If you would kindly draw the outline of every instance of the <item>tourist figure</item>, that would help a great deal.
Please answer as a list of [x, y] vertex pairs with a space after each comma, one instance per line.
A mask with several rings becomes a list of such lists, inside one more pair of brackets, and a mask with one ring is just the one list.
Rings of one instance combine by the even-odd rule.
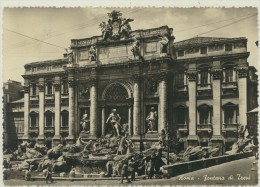
[[31, 169], [29, 167], [25, 172], [25, 179], [26, 181], [30, 181], [31, 179]]
[[148, 176], [148, 179], [152, 179], [152, 178], [154, 174], [154, 161], [153, 163], [152, 159], [149, 159], [146, 164], [146, 172]]
[[131, 181], [135, 181], [135, 164], [133, 156], [129, 161], [128, 167], [130, 172], [131, 180]]
[[146, 118], [146, 122], [148, 123], [148, 130], [151, 131], [155, 131], [156, 129], [156, 120], [158, 116], [156, 111], [155, 111], [154, 107], [151, 107], [151, 111], [150, 112]]
[[127, 179], [127, 183], [131, 183], [130, 179], [128, 177], [128, 164], [129, 163], [125, 162], [122, 167], [121, 174], [121, 182], [122, 184], [125, 177]]
[[113, 109], [111, 114], [109, 116], [106, 122], [108, 124], [110, 122], [111, 127], [112, 125], [113, 131], [114, 136], [118, 136], [120, 135], [119, 130], [120, 123], [121, 117], [120, 117], [118, 113], [117, 115], [116, 109]]
[[120, 155], [126, 154], [128, 146], [128, 145], [127, 141], [128, 142], [127, 138], [128, 134], [126, 132], [125, 136], [123, 136], [120, 140], [119, 147], [117, 153], [118, 154], [122, 154]]
[[244, 126], [241, 126], [238, 133], [238, 138], [242, 138], [243, 140], [245, 133]]
[[135, 152], [134, 147], [134, 143], [130, 140], [128, 140], [127, 143], [127, 154], [134, 153]]
[[53, 182], [52, 175], [52, 170], [50, 165], [49, 164], [48, 168], [43, 171], [43, 172], [45, 175], [46, 184], [50, 183], [48, 182], [52, 183]]
[[166, 133], [164, 129], [162, 129], [159, 137], [159, 144], [160, 142], [163, 149], [166, 145]]
[[85, 113], [84, 113], [80, 123], [82, 126], [82, 131], [88, 131], [89, 130], [90, 122], [88, 114], [87, 114], [85, 110]]

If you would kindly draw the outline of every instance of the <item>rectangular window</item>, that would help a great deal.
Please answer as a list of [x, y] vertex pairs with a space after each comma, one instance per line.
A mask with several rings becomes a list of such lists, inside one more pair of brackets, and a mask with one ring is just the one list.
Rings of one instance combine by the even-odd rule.
[[176, 76], [176, 85], [179, 86], [184, 86], [184, 73], [178, 73]]
[[181, 109], [179, 108], [177, 112], [175, 113], [177, 113], [176, 117], [177, 119], [176, 120], [177, 124], [186, 124], [186, 110], [185, 109]]
[[229, 69], [225, 69], [225, 82], [233, 82], [233, 68], [227, 68]]
[[47, 71], [51, 71], [52, 70], [52, 66], [50, 65], [47, 66]]
[[37, 67], [32, 67], [32, 72], [36, 72], [37, 71]]
[[37, 116], [35, 115], [31, 115], [31, 127], [36, 127], [37, 125]]
[[61, 115], [62, 120], [61, 118], [62, 124], [63, 127], [67, 127], [68, 125], [68, 112], [63, 112]]
[[225, 51], [232, 51], [232, 44], [225, 44]]
[[49, 82], [47, 84], [47, 93], [45, 94], [50, 95], [54, 94], [53, 93], [53, 89], [52, 84], [53, 83]]
[[201, 82], [199, 83], [204, 84], [208, 84], [208, 71], [202, 71], [201, 73], [200, 71], [201, 78]]
[[33, 96], [37, 95], [37, 88], [36, 84], [32, 84], [31, 87], [31, 95]]
[[201, 54], [207, 54], [207, 47], [201, 47]]
[[63, 94], [67, 94], [68, 92], [68, 83], [65, 79], [63, 82], [62, 80], [62, 92]]
[[184, 50], [180, 50], [177, 52], [177, 56], [182, 57], [180, 56], [184, 56]]

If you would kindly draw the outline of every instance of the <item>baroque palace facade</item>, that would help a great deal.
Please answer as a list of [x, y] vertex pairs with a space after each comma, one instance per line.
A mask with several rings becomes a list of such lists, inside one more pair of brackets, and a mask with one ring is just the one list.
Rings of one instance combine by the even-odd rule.
[[[171, 136], [176, 136], [183, 150], [189, 145], [199, 144], [206, 147], [209, 143], [219, 145], [224, 149], [229, 147], [237, 140], [239, 128], [247, 125], [247, 112], [257, 107], [257, 84], [256, 69], [248, 65], [247, 38], [225, 38], [197, 37], [174, 43], [173, 29], [166, 26], [151, 29], [131, 31], [130, 23], [132, 19], [123, 19], [120, 12], [114, 11], [108, 14], [109, 20], [100, 24], [102, 35], [89, 38], [71, 40], [70, 53], [65, 54], [63, 59], [29, 63], [25, 65], [24, 84], [24, 131], [23, 140], [35, 140], [50, 147], [59, 143], [74, 143], [79, 136], [86, 139], [94, 139], [107, 134], [106, 121], [112, 109], [116, 109], [121, 118], [120, 125], [127, 124], [130, 137], [134, 142], [143, 141], [147, 143], [157, 141], [160, 133], [164, 128]], [[157, 118], [153, 131], [146, 131], [147, 123], [146, 119], [152, 106], [157, 113]], [[82, 131], [81, 119], [84, 113], [89, 114], [90, 126], [87, 131]]]

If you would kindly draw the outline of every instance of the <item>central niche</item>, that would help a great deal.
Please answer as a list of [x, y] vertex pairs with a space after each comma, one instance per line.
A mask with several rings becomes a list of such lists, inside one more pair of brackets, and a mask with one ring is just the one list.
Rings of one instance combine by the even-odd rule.
[[121, 102], [126, 100], [128, 97], [128, 93], [126, 89], [120, 84], [118, 83], [114, 83], [116, 84], [111, 85], [106, 91], [104, 99], [107, 101], [121, 101]]

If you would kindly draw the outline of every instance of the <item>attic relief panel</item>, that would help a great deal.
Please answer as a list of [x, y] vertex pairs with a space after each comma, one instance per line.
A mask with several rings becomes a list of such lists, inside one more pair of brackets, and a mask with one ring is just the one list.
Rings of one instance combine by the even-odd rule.
[[99, 58], [100, 60], [105, 59], [114, 58], [123, 57], [127, 57], [129, 55], [129, 51], [131, 52], [129, 48], [128, 50], [128, 46], [124, 46], [126, 45], [122, 46], [118, 46], [104, 47], [100, 47], [99, 52]]

